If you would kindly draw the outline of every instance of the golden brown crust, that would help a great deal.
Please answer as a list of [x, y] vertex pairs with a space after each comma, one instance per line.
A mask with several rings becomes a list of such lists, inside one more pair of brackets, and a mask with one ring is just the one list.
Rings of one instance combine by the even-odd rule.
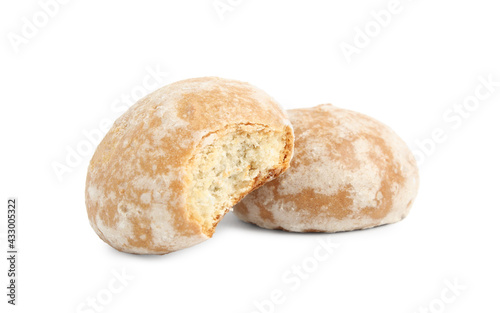
[[334, 107], [330, 105], [321, 105], [313, 108], [293, 110], [288, 111], [294, 130], [296, 140], [294, 154], [290, 169], [275, 180], [246, 196], [234, 209], [235, 214], [241, 219], [265, 228], [302, 232], [333, 232], [368, 228], [384, 224], [397, 222], [407, 215], [418, 190], [418, 171], [415, 160], [407, 146], [391, 129], [379, 122], [362, 114]]
[[[186, 208], [188, 162], [205, 136], [235, 125], [263, 125], [270, 130], [287, 134], [287, 141], [293, 141], [293, 132], [285, 113], [276, 102], [261, 90], [242, 82], [212, 77], [206, 77], [180, 81], [164, 87], [141, 99], [116, 121], [97, 149], [89, 165], [86, 186], [86, 201], [88, 216], [92, 226], [101, 239], [120, 251], [142, 254], [164, 254], [197, 244], [209, 238], [211, 234], [203, 233], [200, 224], [190, 218]], [[280, 173], [288, 167], [290, 158], [285, 156], [275, 172]], [[255, 188], [267, 180], [263, 179], [255, 183]]]

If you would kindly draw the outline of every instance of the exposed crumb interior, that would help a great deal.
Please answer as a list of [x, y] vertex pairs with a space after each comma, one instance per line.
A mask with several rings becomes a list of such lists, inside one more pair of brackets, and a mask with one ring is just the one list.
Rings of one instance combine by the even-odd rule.
[[281, 162], [282, 152], [285, 147], [286, 141], [283, 133], [274, 132], [263, 130], [249, 132], [237, 129], [217, 139], [211, 144], [206, 146], [198, 153], [194, 157], [192, 161], [192, 178], [188, 198], [188, 206], [192, 218], [199, 220], [205, 233], [212, 234], [214, 226], [220, 218], [233, 204], [234, 200], [239, 198], [244, 193], [253, 186], [256, 177], [266, 175]]

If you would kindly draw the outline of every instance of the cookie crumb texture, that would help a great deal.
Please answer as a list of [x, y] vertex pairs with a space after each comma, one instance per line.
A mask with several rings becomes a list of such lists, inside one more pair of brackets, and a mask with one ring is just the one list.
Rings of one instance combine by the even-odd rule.
[[241, 219], [264, 228], [300, 232], [335, 232], [369, 228], [399, 221], [407, 216], [417, 193], [419, 182], [418, 169], [413, 155], [407, 146], [393, 130], [374, 119], [359, 113], [334, 107], [328, 104], [305, 109], [289, 110], [288, 114], [294, 128], [295, 138], [295, 147], [294, 156], [289, 170], [278, 178], [246, 196], [242, 201], [235, 206], [234, 213]]
[[213, 77], [184, 80], [164, 87], [141, 99], [116, 121], [95, 152], [88, 169], [86, 188], [86, 202], [88, 215], [91, 225], [100, 238], [119, 251], [140, 254], [164, 254], [195, 245], [211, 237], [218, 222], [233, 205], [248, 193], [268, 181], [276, 177], [288, 168], [293, 149], [293, 131], [285, 113], [274, 100], [262, 91], [246, 83]]

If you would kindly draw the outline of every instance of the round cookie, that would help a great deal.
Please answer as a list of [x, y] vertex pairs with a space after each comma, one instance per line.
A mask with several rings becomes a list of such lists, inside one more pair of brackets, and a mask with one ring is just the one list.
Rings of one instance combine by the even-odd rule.
[[285, 113], [276, 102], [263, 91], [243, 82], [212, 77], [185, 80], [168, 85], [141, 99], [118, 119], [97, 148], [88, 168], [85, 198], [90, 224], [102, 240], [120, 251], [139, 254], [163, 254], [192, 246], [211, 237], [218, 222], [230, 208], [249, 192], [277, 176], [288, 168], [293, 150], [293, 131]]
[[289, 170], [278, 178], [246, 196], [234, 209], [234, 213], [242, 220], [269, 229], [279, 229], [296, 232], [335, 232], [369, 228], [380, 225], [397, 222], [406, 217], [416, 196], [419, 182], [418, 169], [413, 155], [407, 146], [393, 130], [374, 119], [359, 113], [335, 107], [328, 104], [304, 109], [289, 110], [288, 114], [294, 128], [295, 138], [295, 147], [294, 156]]

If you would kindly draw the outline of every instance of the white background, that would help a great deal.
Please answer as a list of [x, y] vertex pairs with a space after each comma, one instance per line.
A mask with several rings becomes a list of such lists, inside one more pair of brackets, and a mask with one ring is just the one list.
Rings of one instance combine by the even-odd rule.
[[[371, 11], [387, 10], [390, 1], [307, 1], [273, 0], [231, 1], [233, 10], [219, 16], [211, 0], [183, 1], [68, 1], [45, 21], [39, 1], [2, 1], [0, 4], [1, 167], [1, 247], [6, 247], [6, 197], [15, 195], [19, 200], [19, 272], [18, 307], [6, 306], [6, 260], [2, 251], [0, 312], [142, 312], [257, 312], [260, 303], [262, 312], [422, 312], [495, 312], [500, 311], [499, 203], [500, 152], [499, 143], [500, 86], [462, 117], [449, 111], [466, 100], [473, 102], [481, 77], [500, 81], [500, 3], [490, 0], [458, 1], [402, 0], [387, 25], [377, 30]], [[85, 146], [84, 131], [96, 130], [102, 120], [119, 117], [120, 97], [139, 91], [151, 68], [170, 73], [160, 84], [198, 76], [218, 76], [247, 81], [267, 91], [287, 109], [329, 103], [368, 114], [391, 126], [418, 153], [426, 152], [416, 142], [427, 142], [427, 155], [421, 154], [421, 189], [411, 214], [403, 222], [370, 230], [336, 234], [294, 234], [259, 229], [238, 221], [231, 213], [226, 216], [212, 239], [195, 247], [164, 256], [134, 256], [115, 251], [100, 240], [88, 224], [84, 200], [84, 183], [90, 153], [68, 167], [68, 150]], [[340, 47], [342, 42], [353, 45], [357, 27], [362, 28], [372, 26], [369, 41], [348, 61]], [[309, 265], [308, 279], [301, 279], [298, 290], [282, 279], [293, 266]], [[316, 263], [312, 258], [319, 239], [340, 244], [326, 260]], [[37, 31], [19, 45], [12, 44], [12, 35], [22, 36], [22, 29], [34, 16], [39, 18]], [[438, 128], [446, 134], [433, 148], [428, 140]], [[269, 305], [273, 289], [285, 293], [279, 304]], [[53, 164], [64, 164], [71, 170], [58, 179]], [[114, 271], [125, 271], [131, 279], [122, 284], [115, 280]], [[103, 304], [95, 311], [86, 302], [95, 297]], [[450, 282], [466, 287], [454, 293], [448, 289]]]

